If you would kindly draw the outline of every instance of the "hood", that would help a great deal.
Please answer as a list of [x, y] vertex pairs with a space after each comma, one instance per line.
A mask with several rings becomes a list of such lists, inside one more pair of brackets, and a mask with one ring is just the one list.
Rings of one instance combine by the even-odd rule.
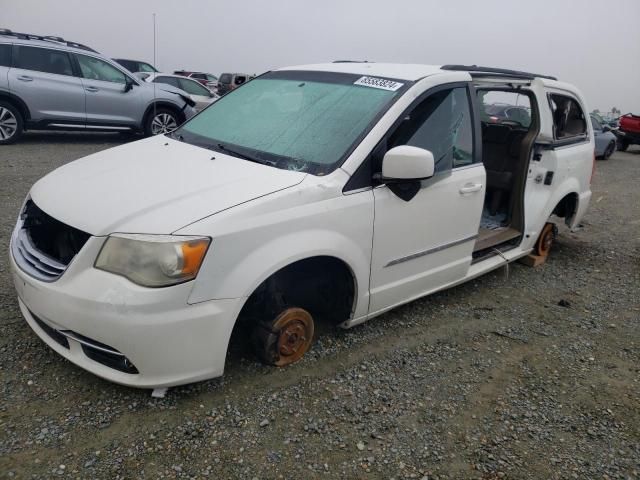
[[45, 212], [64, 223], [94, 235], [105, 235], [116, 232], [162, 234], [169, 234], [188, 224], [240, 204], [298, 184], [305, 178], [305, 173], [283, 170], [259, 164], [184, 143], [161, 136], [157, 136], [93, 154], [60, 167], [37, 182], [31, 190], [31, 198]]
[[152, 92], [154, 97], [177, 99], [178, 97], [187, 103], [192, 101], [189, 94], [183, 90], [169, 84], [148, 82], [145, 80], [141, 80], [141, 85], [145, 88]]

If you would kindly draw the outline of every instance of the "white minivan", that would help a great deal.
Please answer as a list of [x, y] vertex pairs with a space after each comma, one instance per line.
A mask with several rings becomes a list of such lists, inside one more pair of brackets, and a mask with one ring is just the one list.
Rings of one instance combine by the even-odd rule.
[[318, 320], [349, 328], [409, 301], [472, 279], [524, 256], [547, 254], [555, 233], [549, 217], [561, 217], [573, 229], [587, 211], [594, 158], [594, 138], [583, 97], [575, 87], [547, 76], [474, 66], [428, 66], [353, 62], [291, 67], [265, 73], [225, 96], [172, 133], [112, 148], [62, 166], [35, 183], [22, 208], [11, 241], [11, 265], [20, 307], [30, 327], [55, 351], [81, 367], [114, 382], [135, 387], [160, 388], [221, 376], [232, 332], [252, 342], [259, 359], [279, 367], [296, 361], [310, 348]]

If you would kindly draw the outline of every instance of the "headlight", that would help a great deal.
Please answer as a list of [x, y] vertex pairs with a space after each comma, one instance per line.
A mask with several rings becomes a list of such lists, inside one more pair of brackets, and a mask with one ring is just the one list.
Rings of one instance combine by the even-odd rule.
[[176, 236], [166, 235], [115, 234], [108, 237], [101, 250], [95, 262], [95, 267], [99, 269], [123, 276], [137, 284], [148, 287], [163, 287], [195, 279], [211, 240], [206, 237]]

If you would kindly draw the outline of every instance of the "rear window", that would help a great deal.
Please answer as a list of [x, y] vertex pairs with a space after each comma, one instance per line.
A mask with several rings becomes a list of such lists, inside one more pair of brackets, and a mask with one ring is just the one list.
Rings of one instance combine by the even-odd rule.
[[554, 134], [556, 139], [564, 139], [585, 136], [587, 132], [587, 128], [586, 119], [582, 109], [578, 103], [574, 98], [564, 95], [552, 94], [549, 96], [554, 122]]
[[0, 44], [0, 66], [9, 67], [11, 66], [11, 49], [12, 45], [10, 44]]
[[178, 79], [174, 77], [161, 76], [157, 76], [153, 81], [154, 83], [158, 83], [167, 84], [173, 86], [177, 88], [181, 88], [180, 84], [179, 83], [179, 79]]
[[231, 83], [232, 77], [232, 75], [230, 74], [225, 73], [220, 76], [219, 81], [221, 83], [227, 83], [227, 84]]
[[73, 71], [69, 55], [65, 52], [51, 49], [23, 46], [19, 46], [17, 56], [14, 62], [14, 67], [17, 68], [54, 74], [73, 76]]

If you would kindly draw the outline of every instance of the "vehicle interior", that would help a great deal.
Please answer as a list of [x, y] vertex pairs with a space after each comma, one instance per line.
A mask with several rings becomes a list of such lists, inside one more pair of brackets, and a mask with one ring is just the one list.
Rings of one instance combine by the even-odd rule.
[[539, 129], [537, 112], [532, 94], [521, 88], [515, 89], [510, 85], [486, 88], [477, 87], [477, 98], [480, 111], [482, 135], [482, 157], [487, 177], [487, 186], [478, 238], [474, 247], [474, 256], [476, 260], [497, 252], [495, 249], [517, 245], [524, 230], [524, 191], [531, 152]]

